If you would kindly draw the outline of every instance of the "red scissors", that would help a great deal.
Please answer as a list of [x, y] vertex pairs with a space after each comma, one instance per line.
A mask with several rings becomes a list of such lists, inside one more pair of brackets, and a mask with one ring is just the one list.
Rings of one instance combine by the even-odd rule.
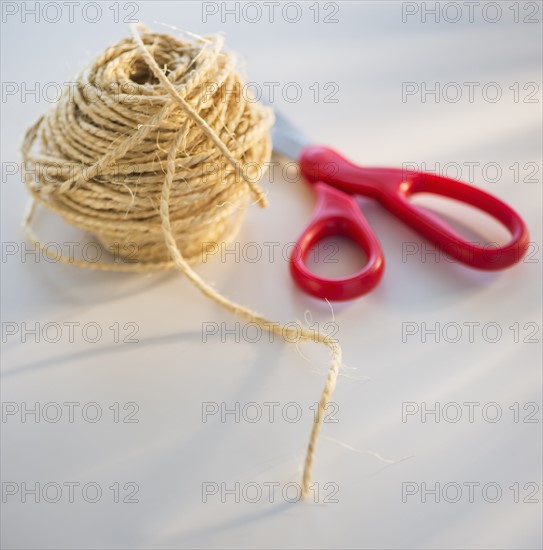
[[[518, 214], [502, 201], [483, 191], [453, 179], [419, 171], [406, 171], [400, 168], [361, 167], [355, 165], [330, 148], [313, 145], [276, 112], [276, 122], [272, 131], [274, 150], [299, 162], [302, 174], [317, 192], [317, 204], [312, 217], [293, 250], [290, 259], [290, 270], [295, 281], [302, 290], [318, 298], [337, 301], [352, 299], [369, 292], [379, 283], [384, 271], [384, 257], [379, 241], [362, 213], [353, 195], [371, 197], [413, 229], [436, 245], [450, 257], [469, 266], [484, 270], [499, 270], [515, 264], [524, 256], [529, 244], [529, 235], [526, 225]], [[510, 232], [511, 240], [502, 247], [482, 246], [466, 241], [442, 219], [426, 210], [409, 202], [410, 195], [422, 192], [445, 196], [478, 208], [501, 222]], [[328, 279], [316, 275], [307, 268], [305, 261], [312, 248], [321, 240], [332, 235], [348, 237], [360, 246], [368, 258], [368, 262], [359, 272], [347, 277]]]

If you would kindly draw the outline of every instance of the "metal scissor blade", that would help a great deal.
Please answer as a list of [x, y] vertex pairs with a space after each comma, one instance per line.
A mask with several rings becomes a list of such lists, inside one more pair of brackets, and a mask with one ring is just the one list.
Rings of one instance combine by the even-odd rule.
[[272, 139], [274, 151], [286, 156], [298, 162], [299, 155], [302, 149], [312, 142], [285, 118], [279, 112], [275, 111], [276, 120], [272, 130]]

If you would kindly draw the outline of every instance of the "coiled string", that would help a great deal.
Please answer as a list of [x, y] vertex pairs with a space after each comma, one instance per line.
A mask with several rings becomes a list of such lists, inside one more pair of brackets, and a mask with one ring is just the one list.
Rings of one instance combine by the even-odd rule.
[[[333, 337], [313, 330], [275, 323], [228, 299], [203, 280], [189, 265], [201, 257], [203, 243], [231, 242], [239, 228], [251, 193], [260, 207], [267, 204], [265, 194], [247, 168], [265, 166], [271, 155], [270, 129], [274, 119], [270, 109], [230, 91], [242, 89], [232, 56], [222, 51], [223, 41], [217, 36], [186, 41], [167, 34], [152, 33], [140, 25], [132, 28], [132, 36], [106, 49], [63, 96], [57, 106], [27, 131], [22, 148], [25, 184], [34, 198], [24, 221], [25, 236], [47, 256], [66, 263], [94, 269], [124, 271], [147, 271], [177, 268], [206, 296], [229, 311], [288, 341], [303, 340], [324, 344], [330, 351], [330, 366], [312, 428], [302, 475], [302, 495], [307, 496], [311, 482], [315, 451], [325, 412], [335, 386], [341, 363], [341, 348]], [[135, 263], [91, 262], [62, 255], [39, 242], [31, 227], [36, 202], [58, 213], [68, 222], [95, 235], [106, 248], [117, 246], [120, 252], [130, 243], [136, 243]], [[35, 142], [39, 140], [39, 152], [33, 152]]]

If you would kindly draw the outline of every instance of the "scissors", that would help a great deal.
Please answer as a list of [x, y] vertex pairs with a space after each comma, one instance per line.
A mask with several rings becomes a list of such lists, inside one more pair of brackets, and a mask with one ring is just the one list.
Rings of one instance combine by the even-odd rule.
[[[521, 217], [509, 206], [497, 198], [481, 190], [456, 180], [434, 174], [397, 168], [364, 167], [353, 164], [331, 148], [314, 145], [277, 112], [276, 122], [272, 130], [273, 146], [274, 150], [298, 162], [303, 176], [313, 187], [317, 196], [317, 204], [311, 219], [290, 254], [290, 271], [295, 282], [305, 292], [318, 298], [336, 301], [349, 300], [370, 292], [381, 280], [385, 267], [384, 257], [379, 241], [364, 216], [354, 196], [366, 196], [374, 199], [407, 225], [433, 243], [450, 257], [466, 265], [483, 270], [499, 270], [517, 263], [525, 254], [529, 244], [528, 230]], [[411, 203], [408, 197], [421, 192], [444, 196], [475, 207], [495, 218], [509, 230], [512, 239], [501, 248], [491, 245], [481, 246], [467, 241], [437, 215]], [[359, 271], [347, 277], [328, 279], [316, 275], [307, 268], [305, 261], [310, 251], [320, 240], [335, 235], [351, 238], [368, 256], [367, 264]]]

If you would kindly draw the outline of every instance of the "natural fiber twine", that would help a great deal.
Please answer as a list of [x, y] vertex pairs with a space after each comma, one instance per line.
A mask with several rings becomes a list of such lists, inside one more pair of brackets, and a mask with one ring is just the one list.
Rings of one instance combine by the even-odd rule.
[[[232, 56], [222, 51], [222, 37], [191, 37], [186, 41], [167, 34], [156, 34], [138, 25], [132, 29], [132, 36], [108, 48], [79, 77], [54, 108], [27, 131], [22, 148], [25, 182], [34, 199], [24, 223], [26, 237], [48, 255], [63, 262], [94, 269], [125, 271], [148, 271], [175, 267], [187, 276], [202, 293], [231, 312], [288, 341], [305, 340], [325, 344], [330, 350], [331, 364], [311, 433], [303, 470], [302, 494], [307, 496], [311, 479], [316, 445], [325, 412], [335, 385], [341, 363], [341, 350], [334, 338], [310, 329], [275, 323], [224, 297], [201, 278], [189, 265], [201, 258], [203, 243], [230, 241], [235, 235], [252, 194], [261, 207], [266, 204], [266, 197], [247, 167], [265, 165], [271, 155], [270, 129], [273, 123], [272, 110], [231, 91], [243, 87]], [[136, 263], [94, 263], [63, 256], [41, 244], [30, 228], [36, 202], [60, 214], [67, 222], [96, 236], [107, 249], [116, 245], [121, 252], [125, 244], [136, 243]]]

